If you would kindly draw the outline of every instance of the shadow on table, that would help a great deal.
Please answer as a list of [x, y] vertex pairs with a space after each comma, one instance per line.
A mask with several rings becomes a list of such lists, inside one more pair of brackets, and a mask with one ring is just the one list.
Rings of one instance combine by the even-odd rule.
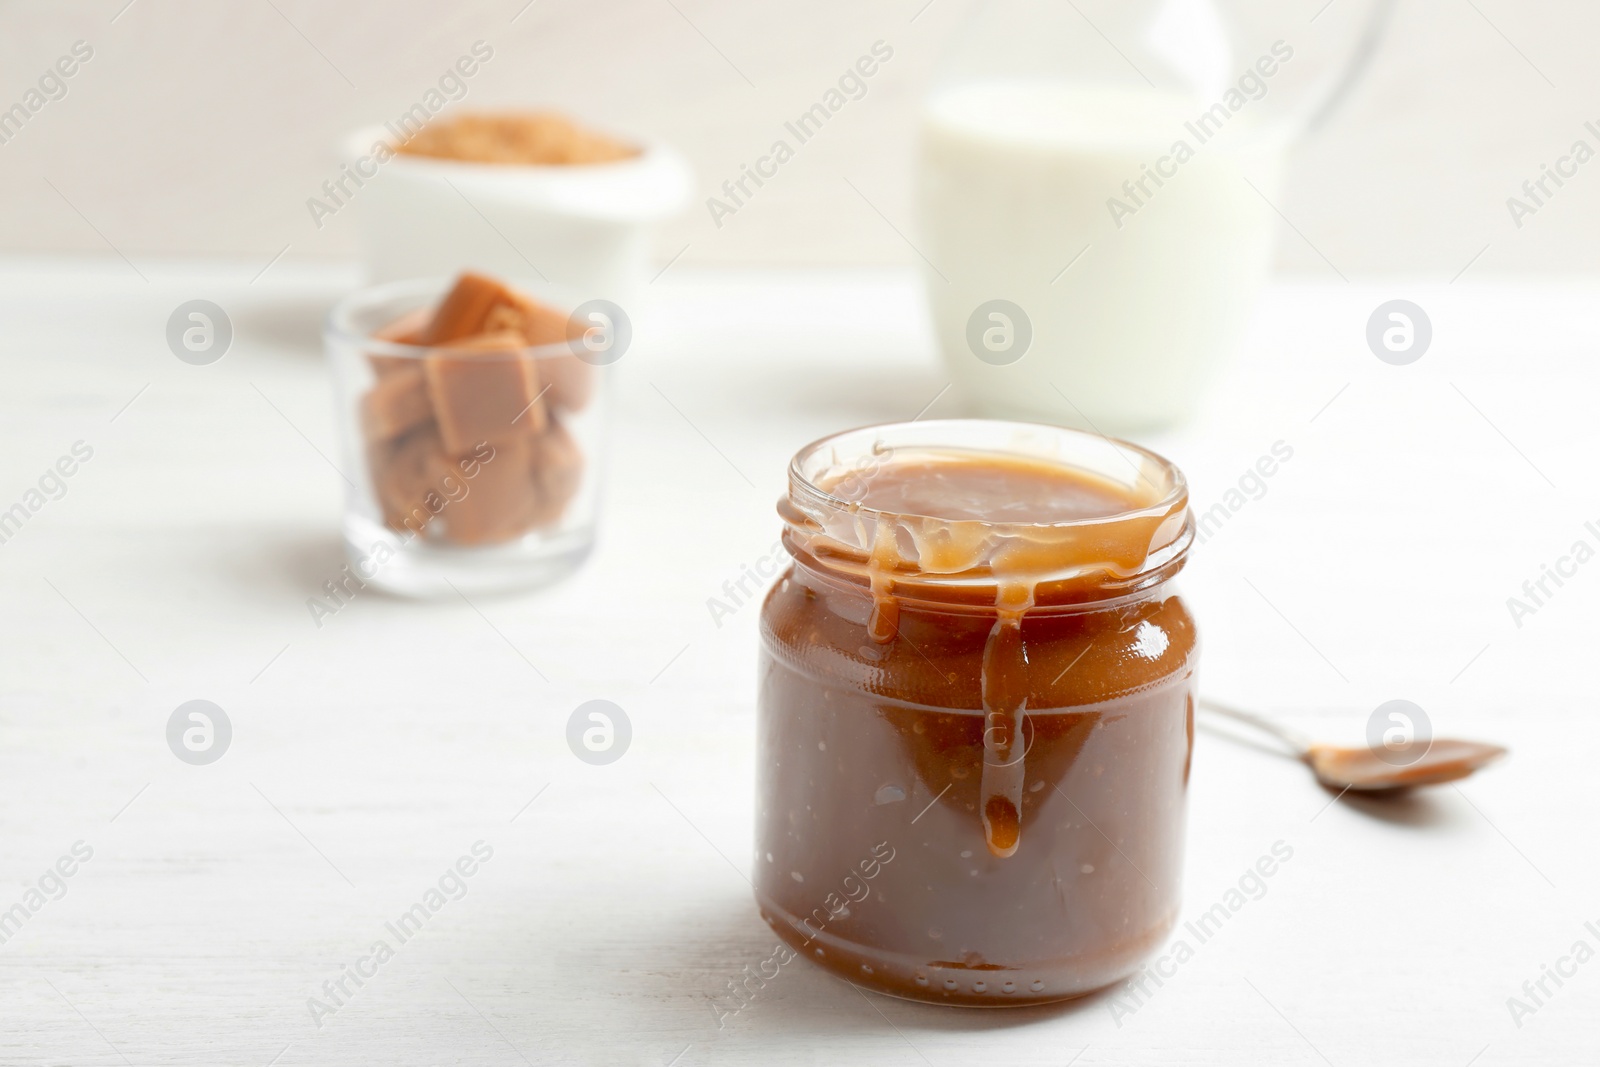
[[325, 292], [284, 296], [243, 307], [233, 314], [234, 345], [245, 345], [254, 349], [263, 348], [291, 352], [297, 357], [320, 358], [323, 351], [322, 333], [328, 313], [337, 301]]
[[[1320, 786], [1332, 806], [1334, 802], [1375, 821], [1419, 829], [1436, 829], [1466, 822], [1459, 805], [1451, 803], [1448, 791], [1452, 786], [1448, 785], [1381, 793], [1359, 793]], [[1227, 724], [1207, 719], [1198, 722], [1200, 733], [1226, 740], [1230, 744], [1251, 749], [1274, 760], [1305, 766], [1303, 759], [1279, 746], [1233, 729]], [[1309, 768], [1305, 768], [1306, 782], [1313, 782]]]
[[308, 596], [321, 595], [324, 582], [339, 579], [346, 559], [341, 539], [334, 533], [318, 534], [298, 530], [269, 538], [258, 536], [241, 545], [242, 553], [226, 563], [230, 571], [229, 577], [237, 588], [259, 592], [275, 599], [287, 597], [299, 602]]
[[[746, 897], [736, 905], [702, 902], [656, 916], [674, 959], [672, 971], [659, 974], [665, 985], [658, 995], [684, 995], [706, 1016], [699, 1044], [726, 1044], [754, 1049], [797, 1040], [803, 1035], [898, 1034], [914, 1044], [918, 1033], [974, 1033], [1044, 1024], [1106, 1010], [1106, 1001], [1122, 989], [1122, 983], [1078, 999], [1034, 1007], [976, 1008], [931, 1004], [894, 998], [854, 985], [798, 955], [776, 966], [776, 976], [763, 977], [762, 963], [773, 960], [780, 941], [759, 917], [754, 901]], [[742, 996], [734, 991], [746, 979], [756, 988]]]
[[[291, 529], [252, 530], [248, 537], [207, 545], [207, 556], [192, 561], [192, 566], [209, 568], [217, 582], [229, 589], [236, 598], [273, 608], [292, 611], [309, 624], [315, 624], [319, 619], [309, 606], [312, 598], [329, 607], [332, 615], [352, 598], [373, 603], [390, 598], [371, 583], [363, 589], [353, 586], [345, 568], [348, 562], [341, 539], [334, 531], [319, 532], [300, 527]], [[330, 582], [343, 587], [339, 602], [331, 599], [326, 585]]]
[[[887, 1023], [886, 1015], [894, 1018], [894, 1026], [913, 1025], [924, 1031], [947, 1033], [979, 1032], [1036, 1025], [1107, 1010], [1105, 1004], [1123, 988], [1124, 983], [1118, 982], [1108, 988], [1071, 1000], [1036, 1006], [984, 1007], [942, 1005], [902, 999], [857, 988], [853, 994], [860, 1003], [865, 997], [864, 1012], [868, 1006], [874, 1009], [870, 1016], [862, 1016], [860, 1030], [871, 1030], [874, 1022]], [[849, 985], [844, 980], [829, 975], [841, 987]]]
[[1400, 793], [1375, 795], [1346, 793], [1339, 800], [1340, 804], [1375, 821], [1420, 829], [1434, 829], [1467, 822], [1459, 803], [1449, 803], [1456, 798], [1448, 796], [1448, 786], [1418, 789]]

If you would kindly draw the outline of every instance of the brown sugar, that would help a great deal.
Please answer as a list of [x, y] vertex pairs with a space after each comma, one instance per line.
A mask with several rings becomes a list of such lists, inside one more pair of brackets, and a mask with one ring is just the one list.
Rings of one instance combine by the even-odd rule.
[[611, 163], [639, 156], [639, 149], [607, 136], [582, 127], [558, 113], [536, 112], [466, 113], [430, 125], [397, 147], [397, 153], [475, 163], [522, 165], [586, 165]]

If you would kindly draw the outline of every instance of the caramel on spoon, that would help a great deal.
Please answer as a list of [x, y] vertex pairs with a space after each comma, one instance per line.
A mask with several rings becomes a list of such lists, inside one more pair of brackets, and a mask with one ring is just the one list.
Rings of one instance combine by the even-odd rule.
[[1297, 732], [1258, 715], [1203, 697], [1200, 703], [1202, 710], [1253, 726], [1291, 747], [1294, 755], [1309, 766], [1321, 784], [1334, 790], [1379, 793], [1444, 783], [1463, 778], [1508, 754], [1504, 747], [1480, 742], [1442, 738], [1415, 740], [1388, 749], [1389, 760], [1369, 748], [1344, 748], [1313, 742]]

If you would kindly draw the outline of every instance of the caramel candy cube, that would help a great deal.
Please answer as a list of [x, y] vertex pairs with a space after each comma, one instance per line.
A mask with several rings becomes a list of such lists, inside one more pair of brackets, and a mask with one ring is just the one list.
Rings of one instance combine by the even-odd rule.
[[451, 487], [445, 480], [452, 472], [451, 462], [444, 452], [435, 425], [428, 423], [394, 440], [369, 442], [368, 455], [374, 488], [386, 525], [395, 530], [427, 537], [434, 536], [429, 524], [448, 506]]
[[465, 545], [487, 544], [512, 539], [526, 532], [533, 523], [537, 492], [527, 476], [533, 450], [531, 436], [518, 436], [479, 445], [471, 455], [460, 459], [458, 464], [464, 476], [465, 495], [451, 501], [444, 514], [445, 535], [452, 542]]
[[[431, 309], [424, 307], [409, 312], [373, 333], [373, 339], [403, 345], [415, 345], [422, 330], [430, 321], [432, 314]], [[377, 373], [381, 376], [416, 365], [415, 360], [409, 357], [371, 354], [369, 359]]]
[[388, 527], [465, 546], [502, 542], [559, 521], [581, 485], [585, 458], [573, 437], [551, 415], [553, 409], [574, 410], [589, 403], [596, 372], [567, 347], [581, 332], [564, 314], [533, 301], [486, 277], [463, 273], [435, 311], [414, 311], [374, 334], [374, 338], [428, 349], [420, 358], [370, 355], [378, 378], [361, 402], [361, 427], [366, 438], [374, 488]]
[[497, 442], [541, 432], [546, 422], [536, 361], [523, 353], [523, 341], [519, 334], [506, 332], [472, 339], [429, 354], [423, 361], [428, 394], [446, 452], [455, 455], [465, 454], [481, 441]]
[[510, 304], [496, 304], [484, 318], [480, 332], [493, 333], [508, 331], [515, 332], [524, 337], [526, 343], [526, 335], [523, 329], [525, 320], [522, 310]]
[[541, 376], [549, 388], [547, 399], [554, 405], [568, 411], [581, 411], [592, 398], [597, 369], [573, 355], [560, 355], [541, 358], [538, 363]]
[[404, 365], [382, 373], [361, 400], [361, 421], [364, 435], [369, 442], [380, 442], [396, 437], [432, 419], [432, 411], [421, 361], [413, 359], [396, 359]]
[[[486, 334], [517, 333], [525, 346], [534, 348], [567, 344], [583, 336], [582, 328], [570, 322], [568, 315], [528, 298], [493, 279], [468, 272], [461, 275], [424, 328], [413, 331], [411, 343], [426, 345], [443, 345]], [[571, 354], [541, 357], [540, 365], [549, 369], [541, 384], [549, 386], [549, 402], [568, 410], [580, 410], [588, 403], [593, 391], [594, 368]]]
[[530, 346], [542, 346], [563, 344], [582, 335], [582, 331], [570, 322], [569, 316], [518, 294], [516, 309], [521, 318], [520, 330]]
[[[548, 399], [556, 406], [572, 411], [582, 410], [592, 396], [595, 368], [574, 355], [544, 355], [540, 360], [541, 376], [549, 387]], [[531, 347], [565, 345], [584, 336], [582, 327], [571, 322], [569, 317], [553, 309], [524, 298], [517, 309], [521, 315], [521, 332]]]
[[564, 426], [552, 418], [548, 430], [532, 440], [530, 476], [536, 491], [536, 504], [532, 518], [533, 525], [540, 527], [554, 525], [559, 520], [581, 484], [584, 462], [583, 452]]
[[500, 307], [516, 308], [523, 299], [501, 283], [481, 275], [465, 272], [459, 276], [455, 284], [439, 305], [428, 324], [418, 333], [416, 343], [428, 346], [441, 345], [489, 331], [487, 325], [491, 313]]

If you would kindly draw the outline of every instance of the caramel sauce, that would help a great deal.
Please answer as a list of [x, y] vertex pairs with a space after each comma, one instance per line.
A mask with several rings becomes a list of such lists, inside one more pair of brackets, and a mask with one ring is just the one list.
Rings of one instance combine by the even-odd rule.
[[1461, 779], [1506, 755], [1506, 748], [1481, 742], [1439, 738], [1388, 751], [1381, 755], [1368, 748], [1344, 748], [1318, 744], [1307, 750], [1305, 758], [1321, 781], [1331, 788], [1370, 792], [1383, 792], [1444, 783]]
[[[897, 452], [892, 461], [857, 477], [849, 500], [873, 511], [954, 521], [976, 521], [986, 523], [1052, 524], [1107, 517], [1152, 503], [1152, 492], [1131, 491], [1067, 466], [1027, 457], [932, 449]], [[823, 481], [819, 487], [829, 491], [851, 476], [841, 473]]]
[[[965, 1003], [1037, 1002], [1083, 994], [1124, 976], [1164, 935], [1176, 916], [1183, 812], [1193, 732], [1195, 632], [1186, 608], [1163, 584], [1181, 565], [1188, 538], [1186, 493], [1162, 493], [1145, 477], [1126, 485], [1048, 458], [948, 449], [899, 449], [869, 465], [845, 466], [814, 479], [820, 500], [795, 492], [779, 506], [795, 565], [773, 586], [763, 610], [759, 897], [770, 924], [798, 950], [850, 978], [902, 996]], [[805, 888], [806, 872], [845, 869], [872, 833], [896, 846], [900, 858], [880, 876], [873, 896], [822, 926]]]
[[[984, 647], [981, 676], [985, 756], [981, 776], [980, 811], [987, 847], [997, 858], [1013, 856], [1020, 841], [1024, 766], [1016, 750], [1027, 708], [1027, 653], [1020, 626], [1046, 573], [1072, 562], [1071, 543], [1049, 535], [1058, 524], [1104, 519], [1145, 508], [1154, 502], [1154, 491], [1126, 488], [1063, 465], [1029, 457], [930, 449], [899, 452], [891, 461], [864, 473], [847, 472], [822, 480], [818, 487], [829, 492], [848, 482], [849, 503], [878, 514], [866, 569], [873, 600], [868, 636], [879, 644], [894, 640], [899, 613], [895, 576], [915, 567], [942, 575], [986, 566], [994, 591], [995, 620]], [[1113, 556], [1113, 563], [1142, 562], [1148, 549], [1147, 520], [1123, 532], [1134, 540]], [[999, 538], [996, 524], [1041, 527], [1035, 540], [1027, 529]], [[902, 531], [908, 534], [913, 555], [902, 552]], [[1099, 538], [1082, 547], [1104, 549], [1108, 541]]]

